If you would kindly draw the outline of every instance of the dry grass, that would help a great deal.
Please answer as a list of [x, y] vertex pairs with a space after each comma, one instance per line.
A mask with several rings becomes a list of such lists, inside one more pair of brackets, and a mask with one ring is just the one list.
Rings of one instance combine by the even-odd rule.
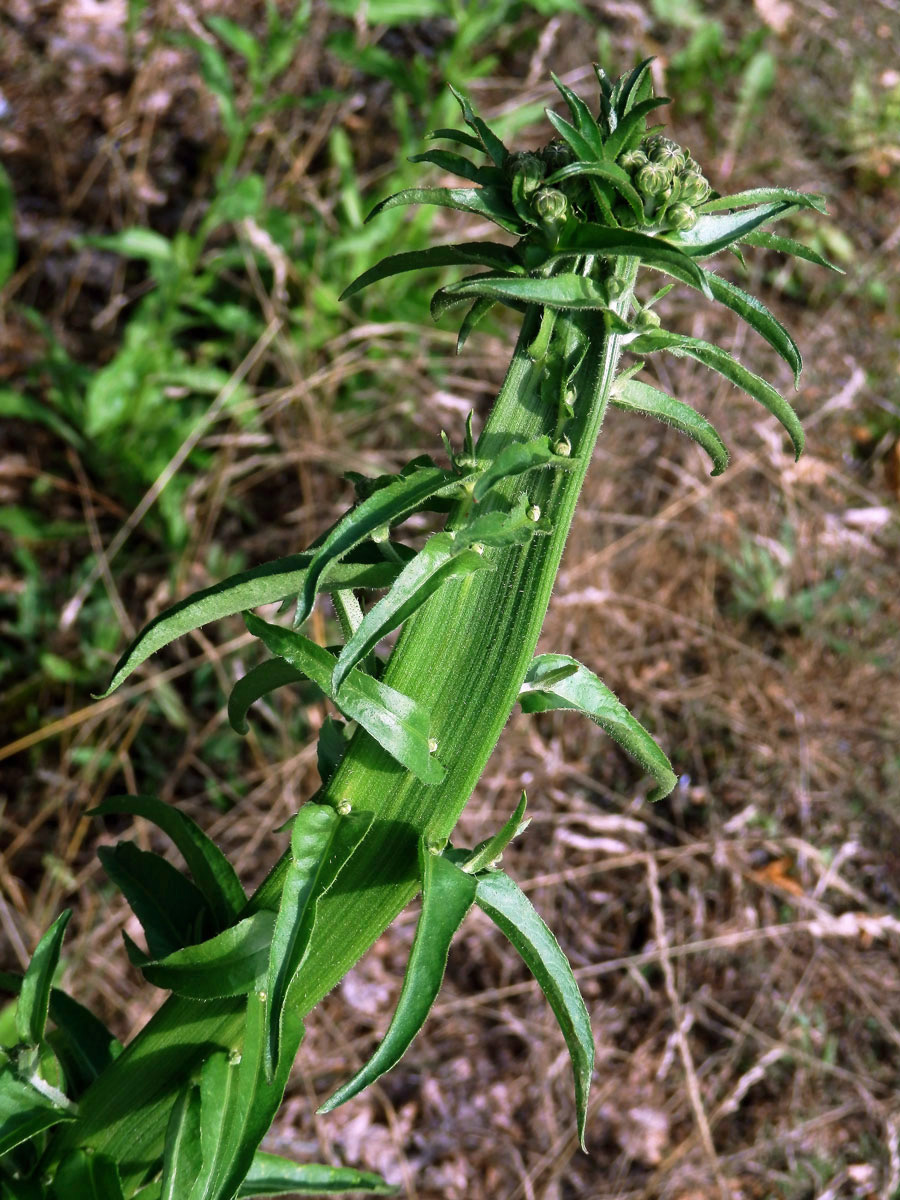
[[[865, 460], [856, 455], [862, 411], [896, 399], [897, 290], [884, 265], [900, 239], [894, 189], [860, 193], [836, 144], [820, 137], [812, 114], [837, 106], [856, 70], [887, 68], [900, 16], [896, 3], [759, 2], [722, 10], [731, 35], [790, 15], [775, 49], [782, 66], [762, 125], [713, 147], [700, 123], [678, 125], [701, 161], [726, 161], [730, 189], [768, 178], [823, 190], [856, 252], [844, 290], [802, 270], [799, 300], [788, 299], [766, 262], [752, 280], [794, 333], [809, 362], [798, 401], [809, 434], [808, 454], [792, 466], [774, 422], [696, 366], [660, 366], [665, 384], [706, 411], [735, 453], [725, 477], [709, 480], [699, 452], [673, 434], [614, 413], [604, 432], [571, 537], [541, 645], [587, 661], [656, 732], [682, 777], [670, 800], [649, 808], [644, 783], [598, 730], [564, 714], [513, 718], [459, 826], [462, 843], [494, 831], [526, 785], [535, 824], [507, 854], [509, 871], [523, 884], [567, 951], [585, 990], [598, 1044], [587, 1158], [576, 1149], [567, 1055], [547, 1007], [511, 952], [476, 913], [453, 948], [445, 992], [406, 1061], [348, 1108], [318, 1120], [312, 1103], [370, 1052], [398, 991], [415, 917], [407, 912], [314, 1015], [271, 1148], [384, 1170], [410, 1197], [604, 1200], [892, 1197], [900, 1192], [900, 791], [898, 653], [896, 430]], [[284, 843], [272, 833], [315, 787], [314, 741], [298, 747], [290, 730], [322, 720], [319, 704], [286, 699], [265, 715], [281, 756], [251, 734], [237, 763], [208, 758], [207, 747], [227, 727], [220, 698], [242, 661], [249, 640], [234, 625], [192, 636], [107, 702], [43, 681], [0, 698], [12, 726], [0, 823], [0, 923], [4, 965], [19, 967], [60, 905], [75, 907], [65, 981], [127, 1037], [157, 1002], [125, 963], [119, 933], [137, 931], [101, 875], [94, 850], [130, 826], [99, 830], [83, 813], [111, 791], [140, 791], [147, 758], [169, 740], [174, 752], [163, 793], [211, 831], [252, 887]], [[3, 500], [22, 504], [39, 478], [61, 519], [83, 520], [90, 536], [42, 560], [72, 601], [77, 557], [105, 545], [100, 581], [114, 598], [123, 636], [174, 598], [211, 580], [210, 547], [241, 547], [249, 562], [292, 552], [313, 538], [347, 498], [335, 478], [346, 466], [375, 471], [433, 446], [470, 406], [483, 412], [503, 370], [506, 343], [484, 335], [457, 364], [447, 332], [353, 325], [301, 372], [283, 304], [273, 295], [265, 338], [245, 361], [263, 432], [251, 437], [213, 410], [200, 438], [216, 455], [186, 497], [193, 536], [173, 572], [141, 532], [141, 508], [126, 512], [47, 436], [12, 425], [4, 436]], [[11, 296], [41, 308], [86, 360], [108, 353], [131, 282], [93, 277], [91, 261], [65, 250], [68, 232], [152, 218], [165, 229], [167, 205], [194, 203], [179, 144], [216, 135], [212, 107], [179, 103], [194, 87], [187, 56], [157, 46], [126, 85], [103, 60], [63, 78], [55, 38], [79, 38], [75, 4], [11, 4], [4, 18], [11, 118], [0, 136], [19, 184], [24, 260]], [[386, 160], [375, 87], [372, 107], [331, 104], [262, 133], [274, 189], [293, 187], [329, 223], [335, 178], [320, 150], [334, 121], [348, 122], [365, 168]], [[580, 81], [586, 30], [571, 17], [553, 19], [528, 55], [510, 43], [497, 75], [476, 88], [486, 109], [544, 95], [547, 65]], [[594, 4], [620, 63], [653, 51], [664, 74], [670, 46], [642, 5]], [[677, 298], [668, 313], [676, 327], [729, 344], [740, 358], [789, 386], [766, 352], [719, 317]], [[338, 406], [342, 383], [377, 353], [387, 403], [357, 413]], [[754, 546], [776, 565], [777, 596], [740, 597], [741, 564], [759, 567]], [[330, 21], [320, 11], [296, 77], [334, 82], [317, 56]], [[7, 378], [14, 379], [31, 352], [27, 326], [9, 314]], [[150, 694], [163, 681], [185, 724], [173, 731]], [[160, 22], [190, 24], [190, 7], [160, 4]], [[201, 663], [211, 678], [198, 706], [187, 680]], [[883, 278], [889, 305], [873, 309], [864, 288]], [[254, 517], [249, 537], [225, 501], [237, 499]], [[804, 618], [775, 602], [812, 596]], [[65, 656], [75, 635], [61, 630], [50, 648]], [[40, 725], [19, 719], [23, 701], [40, 711]], [[2, 567], [3, 587], [19, 587], [14, 569]], [[155, 835], [137, 824], [137, 841], [156, 845]], [[232, 802], [217, 816], [210, 795]]]

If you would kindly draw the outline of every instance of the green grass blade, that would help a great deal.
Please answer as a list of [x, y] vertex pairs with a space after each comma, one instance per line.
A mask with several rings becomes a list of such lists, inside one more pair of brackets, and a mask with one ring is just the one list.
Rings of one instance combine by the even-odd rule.
[[84, 1150], [75, 1150], [62, 1161], [56, 1173], [50, 1192], [51, 1200], [72, 1200], [76, 1197], [80, 1200], [125, 1200], [117, 1164], [106, 1155], [90, 1153]]
[[473, 572], [491, 567], [479, 553], [466, 547], [454, 533], [444, 532], [432, 536], [412, 561], [406, 565], [388, 592], [365, 615], [361, 623], [342, 649], [334, 670], [332, 686], [336, 695], [350, 670], [363, 660], [387, 634], [401, 625], [447, 581], [462, 579]]
[[366, 219], [370, 221], [383, 212], [398, 206], [414, 204], [432, 205], [467, 212], [484, 217], [511, 233], [524, 234], [525, 228], [509, 202], [505, 191], [488, 187], [474, 188], [418, 188], [406, 189], [385, 199], [375, 206]]
[[659, 350], [666, 350], [676, 356], [689, 356], [721, 374], [760, 403], [779, 420], [789, 434], [794, 448], [795, 460], [803, 453], [804, 435], [801, 423], [792, 407], [768, 382], [746, 368], [721, 348], [701, 340], [687, 337], [664, 330], [656, 330], [636, 338], [628, 347], [629, 351], [639, 355]]
[[765, 248], [784, 254], [799, 258], [837, 273], [845, 274], [844, 270], [831, 262], [813, 249], [794, 239], [761, 231], [757, 231], [749, 234], [742, 239], [742, 244]]
[[306, 676], [282, 658], [274, 658], [265, 661], [252, 668], [240, 679], [236, 682], [229, 696], [227, 708], [229, 723], [236, 732], [242, 735], [248, 733], [249, 727], [246, 717], [249, 708], [263, 696], [286, 685], [302, 681]]
[[637, 412], [657, 418], [673, 426], [697, 442], [709, 455], [713, 464], [712, 476], [721, 475], [728, 465], [729, 457], [728, 451], [714, 427], [691, 406], [642, 381], [629, 379], [614, 391], [609, 402], [618, 409]]
[[318, 1110], [319, 1114], [329, 1112], [353, 1097], [398, 1063], [423, 1025], [438, 993], [444, 974], [451, 941], [473, 903], [476, 892], [476, 880], [444, 857], [430, 853], [420, 838], [419, 859], [422, 883], [422, 907], [410, 956], [396, 1010], [384, 1038], [372, 1057], [354, 1077], [335, 1092]]
[[18, 1079], [9, 1063], [3, 1063], [0, 1067], [0, 1158], [16, 1147], [61, 1122], [71, 1120], [76, 1116], [75, 1111], [62, 1108], [26, 1082]]
[[202, 1162], [200, 1135], [200, 1115], [201, 1107], [200, 1088], [195, 1084], [188, 1084], [181, 1092], [172, 1109], [166, 1132], [162, 1176], [159, 1200], [181, 1200], [188, 1195], [201, 1170]]
[[594, 1056], [594, 1044], [589, 1015], [568, 961], [555, 938], [525, 895], [504, 872], [486, 872], [478, 878], [475, 902], [494, 922], [516, 949], [542, 989], [558, 1021], [569, 1051], [574, 1077], [578, 1131], [581, 1148], [585, 1148], [585, 1127]]
[[298, 1164], [274, 1154], [257, 1152], [247, 1176], [237, 1192], [237, 1200], [267, 1197], [305, 1195], [321, 1196], [360, 1193], [375, 1195], [393, 1195], [399, 1190], [373, 1172], [362, 1171], [349, 1167], [337, 1167], [314, 1163]]
[[178, 995], [203, 1000], [242, 995], [261, 984], [266, 972], [275, 918], [271, 912], [264, 910], [255, 913], [209, 939], [186, 947], [160, 959], [150, 958], [131, 945], [128, 958], [141, 970], [149, 983]]
[[[668, 759], [647, 731], [618, 700], [612, 691], [587, 668], [570, 656], [559, 654], [544, 654], [536, 657], [529, 667], [519, 697], [523, 711], [529, 713], [563, 709], [574, 709], [590, 717], [656, 780], [657, 785], [648, 799], [655, 801], [668, 795], [675, 786], [676, 778]], [[574, 665], [575, 671], [560, 677], [561, 669]]]
[[783, 187], [759, 187], [731, 195], [716, 196], [706, 201], [700, 208], [701, 213], [709, 213], [761, 205], [769, 203], [784, 204], [801, 208], [811, 208], [823, 214], [827, 213], [825, 197], [818, 193], [806, 193]]
[[22, 979], [16, 1012], [16, 1032], [20, 1042], [37, 1047], [43, 1039], [49, 1009], [52, 980], [57, 967], [65, 931], [73, 911], [68, 909], [62, 912], [40, 939]]
[[4, 286], [15, 270], [18, 254], [18, 248], [15, 225], [15, 196], [9, 176], [4, 167], [0, 164], [0, 289]]
[[225, 928], [233, 923], [246, 904], [246, 895], [234, 868], [223, 853], [189, 816], [172, 806], [150, 796], [123, 796], [108, 799], [87, 814], [92, 816], [127, 813], [141, 817], [153, 823], [169, 836], [183, 857], [193, 878], [215, 916], [218, 928]]
[[357, 277], [342, 293], [340, 299], [345, 300], [377, 281], [409, 271], [455, 266], [483, 265], [504, 270], [522, 270], [519, 259], [514, 249], [497, 243], [473, 241], [467, 244], [457, 244], [401, 253], [389, 256]]
[[205, 898], [196, 886], [160, 855], [140, 850], [130, 842], [120, 842], [115, 847], [103, 846], [98, 849], [98, 856], [108, 876], [122, 892], [143, 927], [151, 958], [161, 958], [197, 941], [208, 930], [211, 914]]

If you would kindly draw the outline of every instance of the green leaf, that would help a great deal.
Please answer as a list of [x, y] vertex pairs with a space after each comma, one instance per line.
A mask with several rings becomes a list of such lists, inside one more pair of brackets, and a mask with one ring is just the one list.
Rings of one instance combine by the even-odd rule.
[[[210, 587], [194, 593], [167, 609], [144, 627], [119, 659], [107, 689], [94, 699], [103, 699], [117, 689], [128, 676], [154, 653], [179, 637], [206, 624], [262, 605], [292, 598], [303, 587], [313, 554], [309, 552], [274, 560], [244, 572], [237, 573]], [[323, 571], [316, 585], [319, 591], [337, 587], [387, 587], [399, 573], [400, 565], [385, 560], [373, 546], [362, 547], [351, 561], [333, 562]]]
[[551, 72], [551, 78], [568, 106], [576, 129], [591, 149], [590, 159], [602, 160], [605, 155], [603, 140], [596, 122], [590, 110], [582, 99], [562, 82], [555, 74]]
[[159, 1200], [184, 1200], [201, 1171], [202, 1161], [200, 1137], [200, 1122], [201, 1100], [199, 1086], [190, 1082], [181, 1091], [172, 1108], [167, 1126], [164, 1150], [163, 1169]]
[[696, 258], [711, 256], [737, 242], [744, 241], [748, 235], [762, 225], [778, 220], [797, 209], [792, 203], [764, 203], [747, 210], [724, 214], [712, 213], [701, 215], [692, 229], [666, 234], [666, 240], [671, 244], [684, 250], [686, 254]]
[[627, 172], [613, 162], [603, 162], [591, 163], [575, 162], [566, 165], [545, 180], [545, 185], [552, 187], [567, 179], [581, 177], [592, 177], [601, 178], [612, 185], [617, 192], [623, 197], [633, 211], [639, 222], [644, 223], [644, 211], [642, 199], [639, 192], [635, 189]]
[[841, 274], [845, 274], [842, 268], [830, 262], [819, 253], [797, 240], [761, 231], [757, 231], [749, 234], [742, 239], [743, 244], [770, 249], [777, 252], [793, 256], [810, 262]]
[[200, 1134], [202, 1169], [185, 1200], [232, 1200], [251, 1167], [254, 1155], [281, 1102], [286, 1082], [304, 1031], [301, 1020], [289, 1011], [285, 1015], [282, 1053], [277, 1074], [271, 1083], [266, 1082], [264, 1066], [265, 1029], [265, 1002], [256, 992], [248, 997], [244, 1037], [239, 1062], [222, 1053], [214, 1053], [205, 1062], [200, 1075]]
[[438, 993], [443, 978], [451, 941], [471, 906], [476, 894], [476, 880], [461, 870], [448, 859], [427, 850], [423, 839], [419, 840], [419, 859], [422, 883], [422, 905], [413, 944], [396, 1010], [384, 1038], [372, 1057], [354, 1077], [335, 1092], [318, 1110], [320, 1114], [329, 1112], [353, 1097], [398, 1063], [423, 1025]]
[[267, 966], [266, 999], [266, 1069], [270, 1078], [277, 1071], [283, 1038], [282, 1029], [289, 1002], [289, 992], [301, 969], [315, 922], [318, 900], [330, 888], [372, 824], [373, 814], [369, 812], [340, 814], [329, 805], [307, 803], [298, 812], [292, 826], [290, 863], [286, 873]]
[[317, 744], [317, 769], [323, 786], [327, 784], [343, 758], [348, 744], [344, 734], [347, 727], [345, 723], [334, 720], [331, 716], [326, 716], [320, 729]]
[[15, 196], [9, 176], [4, 167], [0, 163], [0, 289], [4, 286], [15, 270], [18, 254], [15, 221]]
[[127, 258], [143, 260], [154, 266], [169, 269], [176, 267], [173, 244], [169, 239], [151, 229], [139, 227], [135, 227], [107, 235], [86, 235], [79, 239], [80, 244], [120, 254]]
[[334, 1167], [323, 1164], [296, 1164], [277, 1155], [257, 1151], [249, 1173], [237, 1192], [237, 1200], [286, 1195], [326, 1195], [352, 1193], [362, 1193], [378, 1195], [391, 1195], [399, 1191], [376, 1174], [347, 1167]]
[[473, 875], [488, 868], [500, 857], [507, 846], [528, 824], [531, 820], [523, 821], [527, 801], [526, 794], [524, 790], [514, 812], [499, 831], [480, 845], [461, 865], [462, 870]]
[[472, 517], [456, 530], [458, 537], [464, 537], [469, 544], [480, 543], [486, 546], [499, 547], [525, 544], [536, 534], [550, 533], [550, 523], [543, 516], [536, 520], [527, 496], [522, 494], [509, 512], [495, 511]]
[[506, 180], [499, 168], [475, 165], [463, 156], [449, 151], [434, 149], [409, 157], [408, 161], [412, 163], [428, 163], [436, 166], [446, 172], [457, 175], [482, 186], [504, 187]]
[[695, 440], [709, 455], [713, 463], [712, 476], [721, 475], [728, 465], [729, 453], [714, 427], [692, 407], [641, 381], [629, 378], [610, 395], [610, 403], [619, 409], [637, 412], [657, 418], [671, 425]]
[[804, 434], [799, 419], [790, 404], [766, 381], [744, 367], [723, 349], [701, 340], [678, 335], [665, 330], [658, 329], [641, 335], [627, 346], [630, 352], [640, 355], [658, 350], [665, 350], [677, 356], [689, 356], [721, 374], [759, 402], [778, 419], [788, 432], [794, 447], [795, 459], [799, 458], [804, 446]]
[[551, 463], [555, 466], [571, 466], [573, 460], [555, 455], [551, 448], [549, 436], [545, 435], [527, 442], [519, 441], [508, 443], [479, 475], [474, 485], [473, 498], [476, 503], [480, 502], [496, 484], [507, 477], [519, 475]]
[[425, 783], [438, 783], [444, 778], [445, 770], [429, 751], [430, 721], [428, 711], [406, 696], [358, 670], [351, 671], [343, 684], [339, 701], [333, 692], [331, 682], [336, 660], [332, 654], [295, 631], [268, 624], [248, 612], [244, 618], [250, 631], [262, 640], [270, 652], [284, 658], [315, 683], [331, 699], [348, 719], [357, 721], [390, 755]]
[[[518, 698], [524, 712], [531, 713], [562, 709], [574, 709], [590, 717], [649, 773], [656, 779], [657, 785], [648, 799], [655, 801], [669, 795], [677, 781], [668, 759], [647, 731], [618, 700], [612, 691], [587, 668], [570, 656], [559, 654], [544, 654], [536, 657], [530, 665]], [[560, 678], [559, 672], [566, 667], [574, 667], [575, 671]]]
[[470, 335], [495, 305], [494, 301], [483, 297], [476, 300], [467, 311], [460, 325], [457, 340], [456, 353], [460, 354]]
[[493, 275], [472, 276], [438, 290], [432, 301], [432, 315], [436, 317], [448, 306], [475, 297], [484, 298], [494, 301], [514, 301], [526, 304], [537, 304], [556, 309], [600, 310], [611, 313], [608, 294], [602, 284], [580, 274], [567, 273], [545, 278], [532, 277], [522, 278], [499, 278]]
[[64, 1158], [57, 1169], [51, 1190], [52, 1200], [72, 1200], [76, 1197], [80, 1200], [125, 1200], [116, 1162], [107, 1156], [77, 1148]]
[[716, 196], [700, 206], [700, 212], [706, 213], [743, 208], [773, 203], [777, 205], [784, 204], [794, 207], [811, 208], [823, 214], [827, 212], [825, 197], [818, 193], [803, 193], [789, 188], [773, 187], [759, 187], [731, 195]]
[[652, 97], [640, 102], [618, 122], [615, 130], [607, 140], [605, 150], [607, 157], [614, 161], [622, 152], [639, 144], [645, 132], [647, 115], [656, 108], [671, 103], [668, 97]]
[[491, 567], [477, 551], [469, 548], [454, 532], [442, 532], [431, 537], [412, 561], [406, 565], [386, 595], [365, 614], [361, 623], [342, 649], [335, 666], [332, 685], [336, 695], [349, 671], [365, 658], [387, 634], [404, 623], [418, 608], [446, 582], [462, 579], [476, 571]]
[[225, 17], [217, 15], [209, 15], [204, 18], [204, 22], [221, 41], [236, 53], [246, 59], [248, 64], [255, 67], [259, 61], [262, 48], [253, 35], [244, 27]]
[[58, 964], [63, 938], [73, 911], [67, 909], [62, 912], [39, 941], [22, 980], [16, 1013], [16, 1030], [19, 1040], [26, 1044], [36, 1046], [43, 1040], [50, 1000], [51, 984]]
[[153, 823], [168, 835], [182, 855], [197, 885], [215, 916], [218, 928], [225, 928], [232, 924], [246, 904], [246, 896], [236, 872], [222, 852], [191, 818], [173, 806], [148, 796], [123, 796], [108, 799], [87, 814], [93, 816], [127, 813], [141, 817]]
[[249, 727], [246, 717], [249, 709], [256, 701], [273, 691], [290, 684], [302, 681], [306, 676], [281, 658], [275, 658], [260, 662], [236, 682], [229, 696], [227, 709], [229, 722], [234, 730], [241, 735], [247, 734]]
[[594, 160], [595, 154], [591, 141], [570, 123], [552, 110], [547, 108], [544, 113], [559, 135], [567, 144], [579, 160], [589, 162]]
[[763, 303], [734, 284], [711, 272], [705, 272], [707, 282], [714, 298], [737, 314], [769, 343], [789, 365], [793, 371], [795, 386], [798, 386], [802, 365], [800, 351], [791, 335]]
[[497, 167], [502, 167], [508, 156], [508, 151], [503, 143], [477, 114], [468, 99], [451, 85], [450, 90], [459, 104], [465, 121], [480, 140], [485, 151], [494, 162]]
[[130, 842], [120, 842], [114, 847], [103, 846], [98, 849], [98, 855], [107, 874], [123, 893], [144, 929], [150, 954], [153, 958], [161, 958], [202, 938], [208, 927], [211, 914], [205, 899], [197, 887], [161, 856], [140, 850]]
[[418, 204], [433, 205], [467, 212], [484, 217], [510, 232], [518, 234], [524, 232], [525, 228], [509, 202], [505, 191], [489, 187], [476, 188], [418, 188], [406, 189], [387, 198], [375, 206], [366, 219], [370, 221], [384, 211], [401, 205]]
[[10, 1065], [6, 1063], [0, 1065], [0, 1158], [14, 1148], [60, 1122], [75, 1119], [74, 1105], [71, 1110], [60, 1107], [28, 1083], [18, 1078]]
[[486, 154], [482, 141], [477, 137], [465, 131], [443, 128], [439, 128], [427, 135], [427, 140], [449, 140]]
[[483, 265], [505, 270], [522, 270], [519, 258], [514, 249], [497, 243], [474, 241], [470, 243], [435, 247], [392, 255], [382, 260], [359, 276], [343, 292], [339, 299], [344, 300], [379, 280], [409, 271], [461, 265]]
[[453, 473], [431, 465], [422, 465], [399, 475], [376, 490], [337, 522], [316, 550], [310, 562], [299, 594], [295, 628], [309, 616], [319, 585], [319, 581], [330, 563], [342, 557], [379, 530], [391, 526], [428, 507], [430, 501], [448, 489], [454, 490], [460, 482]]
[[178, 995], [201, 1000], [243, 995], [261, 984], [266, 972], [275, 919], [271, 911], [261, 910], [207, 940], [187, 946], [164, 957], [154, 959], [145, 955], [132, 943], [128, 944], [129, 959], [141, 970], [149, 983]]
[[702, 269], [682, 250], [666, 241], [637, 232], [610, 228], [594, 223], [584, 223], [567, 230], [564, 242], [548, 260], [549, 263], [586, 254], [595, 254], [607, 257], [635, 257], [649, 267], [663, 269], [673, 276], [698, 287], [711, 299]]
[[516, 949], [542, 989], [557, 1019], [569, 1050], [574, 1078], [579, 1139], [581, 1147], [585, 1149], [585, 1127], [594, 1056], [594, 1044], [589, 1015], [568, 961], [553, 935], [525, 895], [504, 872], [487, 872], [478, 878], [475, 902], [494, 922]]

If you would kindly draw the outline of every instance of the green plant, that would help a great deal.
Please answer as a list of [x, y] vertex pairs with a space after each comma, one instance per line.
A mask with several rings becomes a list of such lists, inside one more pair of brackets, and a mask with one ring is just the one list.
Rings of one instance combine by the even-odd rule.
[[[106, 871], [127, 897], [146, 932], [146, 951], [126, 939], [128, 955], [148, 981], [173, 993], [144, 1030], [122, 1050], [87, 1011], [52, 985], [67, 915], [46, 933], [24, 978], [3, 977], [19, 994], [16, 1041], [0, 1067], [0, 1172], [10, 1196], [69, 1195], [213, 1198], [383, 1185], [337, 1172], [323, 1189], [320, 1167], [297, 1167], [256, 1151], [277, 1109], [307, 1015], [418, 891], [422, 911], [396, 1013], [372, 1060], [327, 1100], [322, 1112], [344, 1102], [397, 1062], [420, 1028], [440, 987], [450, 941], [473, 903], [489, 914], [534, 973], [559, 1020], [572, 1059], [579, 1135], [583, 1144], [593, 1057], [589, 1019], [570, 967], [546, 926], [498, 861], [508, 843], [525, 830], [525, 795], [499, 833], [472, 850], [452, 845], [451, 833], [516, 702], [527, 712], [569, 708], [590, 716], [654, 778], [657, 798], [670, 792], [676, 776], [651, 736], [587, 667], [564, 654], [533, 655], [576, 502], [607, 407], [627, 408], [671, 422], [704, 446], [718, 475], [728, 456], [717, 431], [693, 408], [636, 378], [646, 357], [661, 350], [692, 357], [734, 382], [782, 421], [798, 456], [804, 439], [795, 411], [773, 388], [719, 347], [663, 329], [653, 304], [672, 284], [646, 295], [639, 268], [661, 272], [734, 310], [800, 374], [800, 355], [791, 337], [764, 305], [701, 263], [729, 246], [762, 245], [805, 256], [803, 245], [762, 232], [764, 226], [804, 208], [822, 209], [822, 197], [771, 187], [717, 197], [687, 151], [646, 124], [656, 108], [646, 61], [613, 83], [599, 68], [600, 116], [557, 80], [572, 120], [547, 112], [557, 136], [538, 152], [512, 153], [459, 94], [466, 130], [441, 128], [432, 135], [470, 153], [433, 148], [422, 158], [468, 181], [462, 188], [411, 188], [380, 202], [375, 214], [412, 203], [450, 207], [488, 219], [516, 238], [514, 245], [481, 241], [394, 254], [347, 287], [346, 297], [399, 272], [463, 265], [485, 269], [439, 289], [431, 302], [435, 316], [463, 303], [459, 347], [495, 303], [522, 313], [521, 329], [504, 385], [476, 442], [471, 416], [459, 446], [445, 437], [446, 466], [422, 455], [395, 475], [354, 479], [358, 501], [306, 552], [243, 572], [177, 604], [148, 625], [119, 659], [107, 695], [156, 650], [208, 621], [239, 612], [268, 654], [237, 684], [227, 702], [231, 723], [242, 732], [253, 702], [275, 689], [311, 680], [342, 718], [326, 721], [317, 746], [321, 788], [292, 820], [289, 849], [249, 901], [229, 862], [199, 828], [175, 809], [141, 795], [107, 800], [96, 813], [139, 815], [159, 825], [180, 849], [192, 878], [127, 841], [101, 852]], [[342, 626], [343, 644], [326, 649], [299, 632], [321, 592], [329, 593]], [[420, 511], [446, 515], [446, 524], [416, 551], [391, 532]], [[275, 602], [296, 603], [292, 627], [263, 619], [250, 610]], [[374, 656], [381, 639], [403, 627], [386, 664]], [[619, 371], [623, 350], [637, 361]]]

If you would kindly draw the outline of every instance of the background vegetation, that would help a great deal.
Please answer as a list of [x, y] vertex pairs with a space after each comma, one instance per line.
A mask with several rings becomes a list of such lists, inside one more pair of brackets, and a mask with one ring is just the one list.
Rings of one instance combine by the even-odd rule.
[[[245, 741], [229, 730], [222, 705], [250, 640], [237, 620], [173, 646], [108, 701], [92, 701], [128, 636], [170, 601], [231, 571], [306, 546], [349, 499], [343, 470], [391, 470], [490, 402], [510, 349], [503, 324], [488, 325], [455, 360], [452, 332], [429, 326], [425, 283], [395, 278], [339, 306], [342, 286], [389, 248], [420, 246], [455, 228], [447, 215], [396, 209], [365, 227], [368, 207], [421, 172], [404, 161], [454, 110], [448, 78], [526, 145], [542, 142], [541, 108], [555, 102], [549, 70], [580, 87], [595, 57], [614, 73], [653, 53], [658, 91], [678, 98], [667, 118], [721, 191], [775, 181], [828, 194], [831, 216], [811, 233], [847, 278], [758, 255], [751, 286], [794, 331], [808, 361], [797, 403], [809, 435], [808, 453], [793, 467], [772, 421], [694, 363], [667, 367], [666, 390], [700, 401], [736, 454], [728, 473], [711, 482], [699, 450], [667, 430], [613, 412], [602, 437], [551, 608], [545, 645], [589, 662], [656, 733], [682, 777], [671, 798], [650, 808], [633, 767], [596, 729], [556, 713], [511, 724], [462, 821], [470, 843], [498, 827], [526, 783], [536, 824], [507, 857], [577, 967], [597, 1033], [598, 1073], [585, 1157], [577, 1151], [563, 1044], [541, 996], [483, 920], [472, 919], [451, 956], [445, 992], [413, 1053], [373, 1091], [326, 1119], [310, 1115], [347, 1067], [367, 1058], [398, 992], [416, 914], [407, 912], [312, 1019], [271, 1148], [379, 1169], [415, 1198], [835, 1197], [900, 1196], [900, 713], [897, 568], [900, 488], [900, 283], [887, 266], [900, 241], [900, 92], [898, 0], [733, 0], [408, 2], [238, 3], [234, 0], [8, 0], [0, 17], [0, 321], [0, 645], [0, 938], [3, 966], [17, 969], [63, 904], [75, 907], [64, 963], [68, 984], [126, 1038], [155, 1003], [120, 949], [125, 910], [100, 869], [95, 850], [125, 827], [83, 818], [106, 794], [150, 791], [181, 805], [218, 839], [254, 885], [284, 843], [273, 832], [316, 786], [314, 737], [326, 709], [303, 692], [275, 697]], [[721, 340], [707, 312], [677, 291], [663, 302], [686, 333]], [[771, 375], [771, 355], [733, 329], [737, 357]]]

